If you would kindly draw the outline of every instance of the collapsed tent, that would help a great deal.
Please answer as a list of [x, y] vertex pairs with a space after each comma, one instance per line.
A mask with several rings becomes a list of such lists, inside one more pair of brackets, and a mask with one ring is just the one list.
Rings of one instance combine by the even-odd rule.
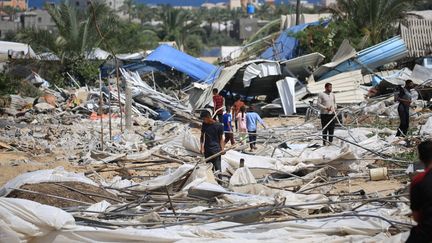
[[192, 78], [197, 81], [201, 82], [212, 83], [214, 79], [218, 76], [219, 72], [218, 67], [198, 59], [176, 49], [167, 45], [161, 45], [156, 49], [144, 59], [144, 63], [149, 66], [153, 66], [153, 62], [160, 63], [178, 71], [184, 73]]

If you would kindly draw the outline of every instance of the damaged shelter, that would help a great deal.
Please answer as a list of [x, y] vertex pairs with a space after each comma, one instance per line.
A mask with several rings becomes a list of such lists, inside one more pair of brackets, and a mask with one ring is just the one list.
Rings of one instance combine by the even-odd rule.
[[[121, 65], [106, 64], [107, 84], [100, 77], [96, 86], [80, 86], [75, 81], [72, 87], [60, 88], [53, 85], [40, 74], [34, 72], [26, 78], [44, 94], [37, 99], [15, 95], [8, 96], [9, 102], [0, 103], [0, 162], [3, 172], [0, 178], [0, 241], [11, 242], [268, 242], [404, 242], [415, 223], [412, 218], [409, 201], [410, 177], [419, 170], [415, 149], [419, 142], [432, 136], [432, 112], [424, 102], [413, 108], [411, 134], [405, 138], [395, 137], [397, 126], [392, 121], [396, 104], [390, 91], [383, 95], [371, 94], [371, 89], [387, 83], [397, 84], [418, 77], [416, 84], [427, 85], [428, 70], [423, 67], [386, 70], [377, 70], [390, 62], [400, 61], [409, 56], [410, 50], [404, 37], [396, 36], [367, 49], [356, 51], [345, 41], [330, 63], [322, 64], [325, 57], [319, 53], [296, 56], [296, 39], [280, 35], [279, 51], [265, 50], [257, 59], [228, 63], [224, 67], [209, 64], [167, 45], [162, 45], [151, 52], [115, 56]], [[201, 153], [199, 120], [194, 111], [212, 103], [212, 88], [220, 89], [229, 103], [231, 96], [239, 95], [252, 104], [262, 96], [267, 106], [261, 109], [278, 109], [288, 117], [264, 118], [266, 127], [257, 132], [257, 150], [249, 150], [247, 142], [228, 145], [220, 153], [222, 170], [215, 172]], [[317, 114], [316, 97], [326, 82], [332, 83], [342, 120], [337, 116], [333, 143], [322, 147], [322, 130], [317, 116], [289, 116], [304, 108]], [[307, 25], [290, 27], [297, 31], [305, 29]], [[242, 134], [234, 130], [235, 139]]]

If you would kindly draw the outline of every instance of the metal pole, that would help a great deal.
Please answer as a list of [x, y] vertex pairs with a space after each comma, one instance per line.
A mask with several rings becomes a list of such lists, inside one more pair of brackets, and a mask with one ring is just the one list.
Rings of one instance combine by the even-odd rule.
[[296, 7], [296, 25], [299, 25], [300, 19], [300, 0], [297, 0]]

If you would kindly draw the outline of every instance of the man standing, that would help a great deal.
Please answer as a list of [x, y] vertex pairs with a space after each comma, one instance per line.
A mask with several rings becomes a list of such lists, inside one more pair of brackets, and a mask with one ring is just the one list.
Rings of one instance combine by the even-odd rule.
[[237, 115], [239, 114], [240, 110], [241, 107], [245, 106], [245, 104], [242, 100], [241, 102], [241, 97], [242, 96], [238, 95], [235, 97], [235, 101], [233, 105], [233, 116], [235, 120], [235, 125], [236, 131], [238, 131], [239, 123], [238, 125]]
[[[209, 111], [205, 110], [201, 113], [200, 117], [203, 121], [202, 126], [200, 140], [200, 151], [204, 156], [206, 158], [210, 157], [224, 150], [224, 145], [223, 134], [224, 132], [223, 125], [213, 119]], [[213, 164], [213, 171], [221, 171], [221, 155], [220, 155], [206, 162]]]
[[246, 120], [247, 130], [249, 134], [249, 139], [250, 147], [251, 151], [258, 148], [256, 146], [257, 130], [257, 124], [258, 122], [266, 129], [264, 122], [258, 114], [254, 111], [252, 106], [251, 106], [246, 114]]
[[322, 125], [323, 144], [326, 146], [327, 142], [332, 143], [333, 139], [334, 130], [335, 124], [335, 118], [336, 102], [334, 93], [332, 93], [332, 83], [325, 83], [325, 92], [318, 94], [318, 106], [320, 110], [321, 125]]
[[226, 144], [230, 141], [231, 141], [231, 145], [233, 145], [235, 144], [233, 132], [232, 123], [232, 119], [231, 108], [230, 106], [226, 106], [226, 110], [223, 116], [223, 122], [224, 126], [225, 138], [224, 143]]
[[218, 94], [218, 90], [219, 89], [215, 88], [213, 90], [213, 100], [214, 110], [214, 114], [216, 114], [217, 118], [220, 123], [223, 123], [223, 116], [224, 98], [220, 95]]
[[432, 140], [422, 142], [418, 146], [418, 152], [419, 160], [423, 163], [425, 167], [424, 171], [413, 178], [410, 187], [410, 206], [412, 211], [412, 215], [414, 219], [418, 224], [412, 228], [409, 236], [406, 242], [409, 243], [427, 243], [432, 242], [432, 169]]
[[[398, 112], [400, 120], [400, 125], [397, 131], [396, 136], [406, 136], [408, 131], [409, 125], [409, 110], [411, 103], [413, 99], [412, 94], [410, 91], [413, 87], [414, 85], [412, 81], [410, 80], [406, 80], [405, 85], [405, 87], [403, 87], [399, 86], [398, 94], [396, 95], [395, 100], [399, 102], [398, 108]], [[418, 94], [414, 89], [413, 93], [415, 96], [416, 94], [418, 98]]]

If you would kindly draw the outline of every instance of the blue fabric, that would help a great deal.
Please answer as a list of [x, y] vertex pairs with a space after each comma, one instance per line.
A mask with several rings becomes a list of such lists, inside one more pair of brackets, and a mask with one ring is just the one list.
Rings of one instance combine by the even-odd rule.
[[255, 112], [247, 112], [246, 115], [246, 120], [247, 130], [250, 131], [256, 131], [257, 129], [257, 124], [258, 122], [262, 125], [264, 126], [264, 122], [259, 115]]
[[232, 131], [232, 115], [229, 113], [225, 113], [223, 116], [224, 131]]
[[219, 67], [200, 60], [196, 58], [167, 45], [161, 45], [150, 53], [144, 60], [146, 62], [158, 62], [170, 67], [178, 71], [186, 74], [196, 81], [201, 82], [211, 83], [217, 78], [220, 71]]
[[316, 26], [320, 24], [324, 24], [325, 25], [329, 23], [328, 19], [327, 21], [322, 22], [318, 21], [314, 22], [297, 25], [289, 28], [282, 32], [279, 36], [275, 41], [274, 45], [263, 52], [260, 56], [260, 58], [269, 60], [282, 61], [291, 59], [297, 56], [297, 48], [299, 44], [299, 41], [293, 37], [291, 35], [303, 30], [310, 26]]

